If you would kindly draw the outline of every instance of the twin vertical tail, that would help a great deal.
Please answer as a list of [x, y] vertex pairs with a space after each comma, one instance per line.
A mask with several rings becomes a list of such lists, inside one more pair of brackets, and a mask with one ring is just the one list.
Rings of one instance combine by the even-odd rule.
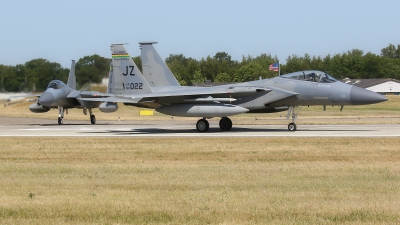
[[138, 44], [140, 44], [141, 52], [142, 66], [143, 74], [146, 79], [151, 87], [172, 86], [181, 86], [177, 80], [158, 53], [155, 49], [153, 45], [158, 42], [142, 42]]
[[110, 65], [110, 75], [108, 91], [114, 94], [138, 94], [151, 93], [153, 92], [151, 88], [146, 80], [122, 44], [111, 44], [112, 61]]
[[75, 90], [76, 90], [76, 84], [75, 67], [75, 60], [72, 60], [71, 67], [68, 78], [67, 85], [69, 87]]

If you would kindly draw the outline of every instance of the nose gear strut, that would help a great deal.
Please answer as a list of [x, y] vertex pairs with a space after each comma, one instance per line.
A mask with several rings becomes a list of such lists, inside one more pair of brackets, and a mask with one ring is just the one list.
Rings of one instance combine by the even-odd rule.
[[294, 106], [296, 107], [291, 106], [289, 107], [287, 117], [286, 115], [286, 119], [289, 119], [291, 115], [292, 119], [292, 121], [293, 122], [289, 123], [288, 128], [289, 131], [296, 131], [297, 129], [296, 123], [295, 123], [297, 119], [298, 114], [302, 108], [302, 105], [298, 106]]

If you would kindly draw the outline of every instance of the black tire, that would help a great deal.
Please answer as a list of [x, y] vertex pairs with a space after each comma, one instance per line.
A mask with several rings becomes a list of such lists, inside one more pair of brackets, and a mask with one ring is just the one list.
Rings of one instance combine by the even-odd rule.
[[58, 125], [62, 125], [63, 123], [63, 118], [59, 117], [58, 118]]
[[219, 123], [220, 129], [223, 131], [227, 131], [231, 130], [232, 126], [232, 122], [228, 117], [225, 117], [221, 118], [221, 119]]
[[296, 131], [297, 129], [297, 127], [295, 123], [290, 123], [288, 126], [288, 130], [291, 131]]
[[95, 115], [90, 115], [90, 118], [91, 124], [96, 124], [96, 119]]
[[207, 120], [205, 119], [201, 119], [197, 121], [196, 125], [196, 129], [200, 132], [207, 132], [209, 128], [209, 124]]

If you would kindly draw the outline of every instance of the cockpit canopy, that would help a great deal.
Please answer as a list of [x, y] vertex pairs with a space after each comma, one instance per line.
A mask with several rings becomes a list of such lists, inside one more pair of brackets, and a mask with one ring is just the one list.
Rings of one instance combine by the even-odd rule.
[[53, 80], [48, 84], [47, 88], [60, 89], [66, 86], [66, 84], [59, 80]]
[[330, 75], [324, 72], [315, 70], [309, 70], [307, 71], [300, 71], [287, 74], [283, 75], [281, 75], [281, 77], [291, 79], [308, 81], [312, 82], [327, 83], [333, 83], [337, 81], [337, 79], [336, 79]]

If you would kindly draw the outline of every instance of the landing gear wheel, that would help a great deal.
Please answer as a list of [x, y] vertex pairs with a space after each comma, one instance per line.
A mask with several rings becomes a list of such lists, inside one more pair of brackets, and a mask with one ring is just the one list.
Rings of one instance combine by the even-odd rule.
[[229, 131], [232, 127], [232, 122], [228, 117], [225, 117], [221, 118], [221, 119], [219, 123], [220, 129], [224, 131]]
[[95, 115], [90, 115], [90, 118], [91, 124], [95, 124], [96, 123], [96, 119]]
[[291, 131], [296, 131], [297, 127], [295, 123], [290, 123], [288, 126], [288, 130]]
[[201, 119], [197, 121], [196, 125], [196, 129], [200, 132], [207, 132], [209, 128], [209, 124], [207, 120], [205, 119]]
[[62, 125], [63, 123], [63, 118], [59, 117], [58, 118], [58, 125]]

